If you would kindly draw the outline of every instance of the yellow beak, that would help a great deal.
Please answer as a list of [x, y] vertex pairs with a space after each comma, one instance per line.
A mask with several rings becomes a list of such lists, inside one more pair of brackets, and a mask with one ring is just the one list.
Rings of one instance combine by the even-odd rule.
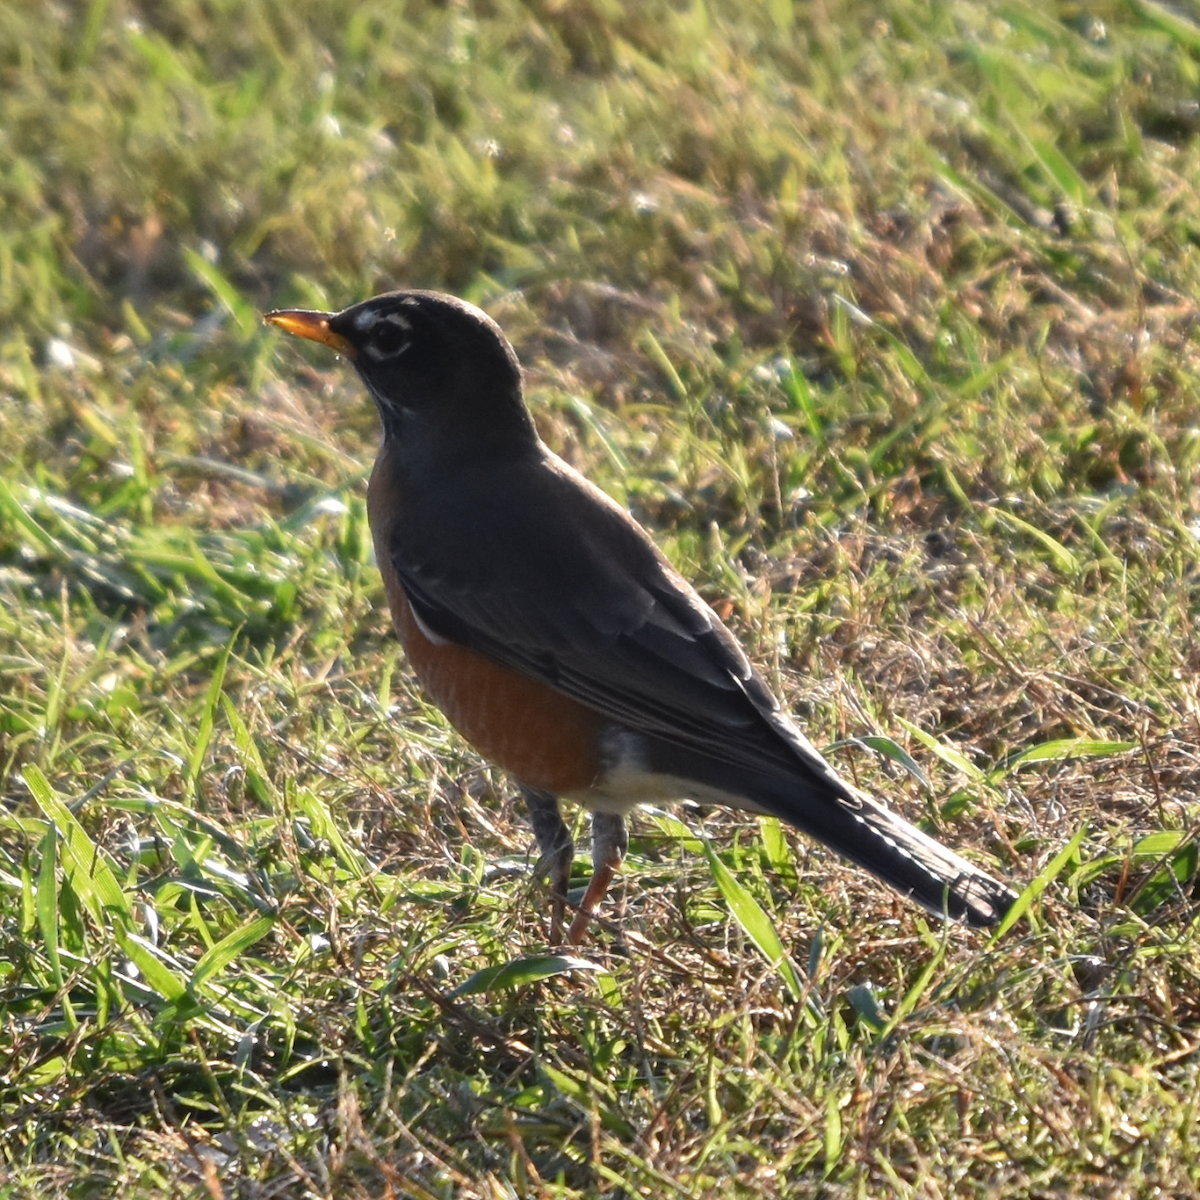
[[277, 310], [265, 314], [264, 320], [283, 329], [288, 333], [327, 345], [348, 360], [354, 361], [358, 352], [353, 344], [330, 328], [330, 320], [337, 314], [307, 310]]

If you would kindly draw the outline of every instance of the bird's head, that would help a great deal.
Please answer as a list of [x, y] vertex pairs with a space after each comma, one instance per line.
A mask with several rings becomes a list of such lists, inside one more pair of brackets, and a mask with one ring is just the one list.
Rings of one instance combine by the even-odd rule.
[[448, 434], [463, 451], [469, 442], [494, 447], [499, 454], [512, 445], [536, 444], [536, 434], [522, 398], [520, 363], [496, 322], [472, 304], [435, 292], [409, 290], [382, 294], [335, 313], [303, 310], [282, 310], [268, 313], [264, 319], [293, 334], [325, 344], [352, 362], [379, 409], [386, 437], [410, 444], [409, 449], [435, 452]]

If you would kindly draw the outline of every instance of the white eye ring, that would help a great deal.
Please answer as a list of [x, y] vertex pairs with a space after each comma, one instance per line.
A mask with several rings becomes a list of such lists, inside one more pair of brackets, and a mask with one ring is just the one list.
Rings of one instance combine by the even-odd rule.
[[[376, 338], [384, 326], [391, 326], [405, 334], [411, 333], [412, 325], [404, 316], [396, 312], [380, 316], [364, 313], [358, 322], [363, 339], [363, 348], [368, 355], [376, 361], [397, 358], [411, 347], [411, 339], [401, 338], [394, 349], [382, 349], [376, 345]], [[386, 336], [390, 336], [394, 330], [388, 330]]]

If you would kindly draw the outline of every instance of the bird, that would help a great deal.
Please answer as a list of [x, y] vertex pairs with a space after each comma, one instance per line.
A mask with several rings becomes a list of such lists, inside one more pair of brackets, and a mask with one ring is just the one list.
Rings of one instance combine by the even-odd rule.
[[367, 489], [367, 516], [393, 622], [411, 667], [427, 694], [468, 742], [515, 780], [526, 804], [540, 855], [537, 870], [551, 882], [551, 942], [560, 945], [575, 847], [559, 801], [577, 802], [590, 811], [593, 873], [566, 933], [567, 944], [579, 944], [628, 852], [627, 814], [638, 805], [688, 800], [780, 818], [935, 914], [982, 928], [999, 924], [1017, 897], [1008, 885], [978, 868], [839, 776], [795, 724], [718, 615], [674, 567], [631, 514], [545, 446], [524, 400], [522, 366], [499, 325], [481, 309], [456, 297], [429, 290], [397, 290], [374, 296], [337, 312], [285, 308], [264, 314], [267, 322], [293, 335], [326, 345], [352, 364], [378, 410], [383, 435]]

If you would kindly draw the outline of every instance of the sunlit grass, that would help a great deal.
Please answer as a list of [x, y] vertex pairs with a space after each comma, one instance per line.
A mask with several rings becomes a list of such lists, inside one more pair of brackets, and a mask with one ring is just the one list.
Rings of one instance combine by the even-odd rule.
[[[1156, 5], [756, 4], [341, 6], [256, 0], [228, 10], [180, 3], [9, 7], [0, 12], [0, 1068], [0, 1190], [14, 1195], [617, 1196], [1190, 1194], [1200, 1186], [1196, 1147], [1198, 606], [1200, 174], [1195, 13]], [[446, 288], [488, 307], [518, 346], [538, 424], [553, 447], [628, 505], [718, 608], [837, 767], [1029, 892], [1023, 920], [994, 941], [935, 923], [781, 827], [686, 807], [639, 816], [624, 877], [625, 922], [571, 960], [549, 955], [529, 833], [503, 779], [482, 765], [420, 695], [389, 632], [362, 503], [375, 419], [353, 378], [316, 349], [283, 344], [257, 317], [278, 304], [338, 306], [398, 284]]]

